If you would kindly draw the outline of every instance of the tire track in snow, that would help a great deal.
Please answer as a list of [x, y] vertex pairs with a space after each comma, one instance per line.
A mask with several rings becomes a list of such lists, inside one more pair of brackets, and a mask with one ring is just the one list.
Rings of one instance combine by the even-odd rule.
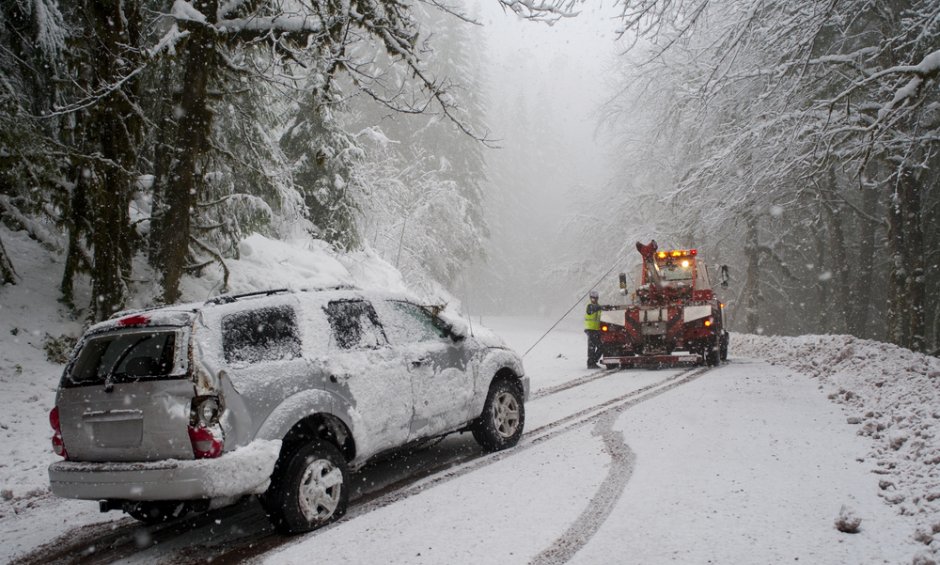
[[599, 379], [619, 370], [620, 369], [602, 369], [570, 381], [557, 385], [540, 389], [534, 392], [530, 395], [529, 402], [534, 401], [544, 397], [577, 387]]
[[[663, 379], [573, 414], [564, 417], [525, 433], [520, 444], [513, 448], [495, 453], [473, 453], [424, 469], [374, 492], [365, 494], [350, 502], [350, 506], [344, 518], [318, 531], [339, 527], [345, 522], [414, 496], [434, 487], [523, 452], [557, 436], [609, 417], [612, 423], [622, 411], [658, 396], [672, 389], [692, 381], [707, 371], [709, 367], [692, 367]], [[275, 549], [306, 541], [304, 537], [290, 538], [270, 536], [236, 548], [212, 558], [213, 563], [222, 564], [237, 563], [257, 557]], [[613, 507], [613, 501], [607, 512], [594, 518], [597, 522], [593, 527], [584, 529], [588, 538], [598, 529]], [[572, 544], [569, 558], [586, 543], [587, 539], [580, 543]], [[618, 476], [610, 488], [629, 479], [629, 473], [625, 478]], [[616, 499], [622, 491], [622, 485], [611, 498]], [[621, 436], [619, 446], [626, 447]]]
[[604, 413], [592, 431], [592, 435], [600, 436], [611, 459], [610, 468], [606, 477], [578, 519], [550, 546], [538, 554], [530, 561], [530, 565], [558, 565], [566, 563], [583, 547], [587, 544], [605, 522], [621, 497], [633, 473], [636, 459], [635, 453], [629, 448], [621, 431], [616, 431], [612, 428], [619, 416], [627, 409], [671, 389], [696, 379], [709, 369], [699, 369], [688, 374], [682, 379], [642, 399], [626, 403]]

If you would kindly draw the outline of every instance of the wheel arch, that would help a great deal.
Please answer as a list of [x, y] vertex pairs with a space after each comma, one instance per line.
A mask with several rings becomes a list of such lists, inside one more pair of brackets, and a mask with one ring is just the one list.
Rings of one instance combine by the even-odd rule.
[[476, 392], [470, 414], [478, 415], [482, 412], [486, 397], [490, 389], [497, 380], [504, 380], [517, 387], [524, 400], [528, 400], [528, 380], [525, 374], [521, 359], [515, 354], [507, 350], [498, 349], [493, 351], [484, 359], [479, 368]]
[[287, 432], [282, 441], [282, 454], [291, 453], [313, 439], [320, 439], [336, 446], [348, 463], [356, 457], [356, 447], [351, 431], [341, 419], [332, 414], [318, 412], [305, 417], [293, 425]]
[[311, 390], [297, 394], [287, 399], [271, 412], [259, 429], [256, 435], [257, 439], [277, 439], [282, 441], [281, 456], [291, 453], [300, 445], [312, 439], [319, 438], [333, 443], [349, 462], [357, 456], [357, 448], [351, 426], [344, 418], [335, 411], [336, 400], [327, 391]]

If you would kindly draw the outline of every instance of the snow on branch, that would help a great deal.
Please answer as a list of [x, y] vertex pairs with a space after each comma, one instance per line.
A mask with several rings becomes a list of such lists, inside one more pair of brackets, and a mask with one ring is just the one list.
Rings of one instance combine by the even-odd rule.
[[892, 67], [874, 75], [876, 79], [878, 75], [897, 74], [914, 74], [913, 78], [895, 92], [893, 99], [879, 113], [879, 119], [909, 100], [917, 97], [925, 81], [937, 77], [940, 73], [940, 49], [929, 54], [917, 65]]
[[62, 246], [57, 237], [52, 234], [40, 223], [31, 219], [25, 215], [16, 207], [8, 196], [4, 195], [0, 195], [0, 217], [6, 215], [21, 226], [28, 233], [30, 237], [37, 241], [46, 248], [52, 251], [58, 252], [62, 250]]
[[579, 12], [574, 9], [584, 0], [499, 0], [500, 4], [522, 18], [537, 21], [542, 21], [551, 24], [563, 18], [569, 18], [577, 16]]
[[901, 65], [893, 66], [871, 74], [863, 80], [853, 83], [830, 102], [831, 107], [840, 102], [859, 89], [886, 77], [898, 75], [914, 75], [910, 80], [896, 91], [892, 100], [879, 111], [879, 120], [908, 100], [916, 97], [926, 81], [940, 76], [940, 49], [929, 54], [917, 65]]
[[216, 21], [211, 21], [209, 17], [201, 12], [186, 0], [175, 0], [170, 15], [179, 23], [185, 25], [198, 25], [212, 28], [214, 32], [223, 35], [232, 35], [262, 37], [271, 34], [321, 33], [325, 27], [322, 19], [312, 11], [281, 12], [274, 15], [264, 16], [254, 14], [249, 17], [227, 19], [224, 15], [232, 12], [237, 7], [230, 3], [218, 11]]

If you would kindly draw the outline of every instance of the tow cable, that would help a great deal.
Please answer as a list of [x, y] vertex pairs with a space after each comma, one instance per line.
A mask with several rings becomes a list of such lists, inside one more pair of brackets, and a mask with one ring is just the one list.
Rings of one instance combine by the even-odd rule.
[[523, 358], [547, 336], [569, 313], [577, 306], [582, 303], [585, 298], [620, 264], [620, 261], [616, 261], [606, 273], [600, 277], [597, 282], [586, 291], [559, 319], [531, 346], [522, 355]]

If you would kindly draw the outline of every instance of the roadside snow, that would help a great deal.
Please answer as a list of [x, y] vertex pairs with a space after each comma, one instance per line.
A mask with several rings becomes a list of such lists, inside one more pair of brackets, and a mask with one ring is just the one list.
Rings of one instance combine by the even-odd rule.
[[843, 335], [784, 337], [768, 337], [734, 334], [731, 341], [736, 354], [759, 356], [817, 380], [820, 388], [832, 401], [842, 405], [847, 424], [857, 427], [857, 434], [870, 440], [866, 456], [878, 476], [879, 496], [899, 514], [910, 518], [914, 524], [913, 538], [925, 546], [924, 554], [936, 561], [940, 560], [940, 360], [892, 345]]

